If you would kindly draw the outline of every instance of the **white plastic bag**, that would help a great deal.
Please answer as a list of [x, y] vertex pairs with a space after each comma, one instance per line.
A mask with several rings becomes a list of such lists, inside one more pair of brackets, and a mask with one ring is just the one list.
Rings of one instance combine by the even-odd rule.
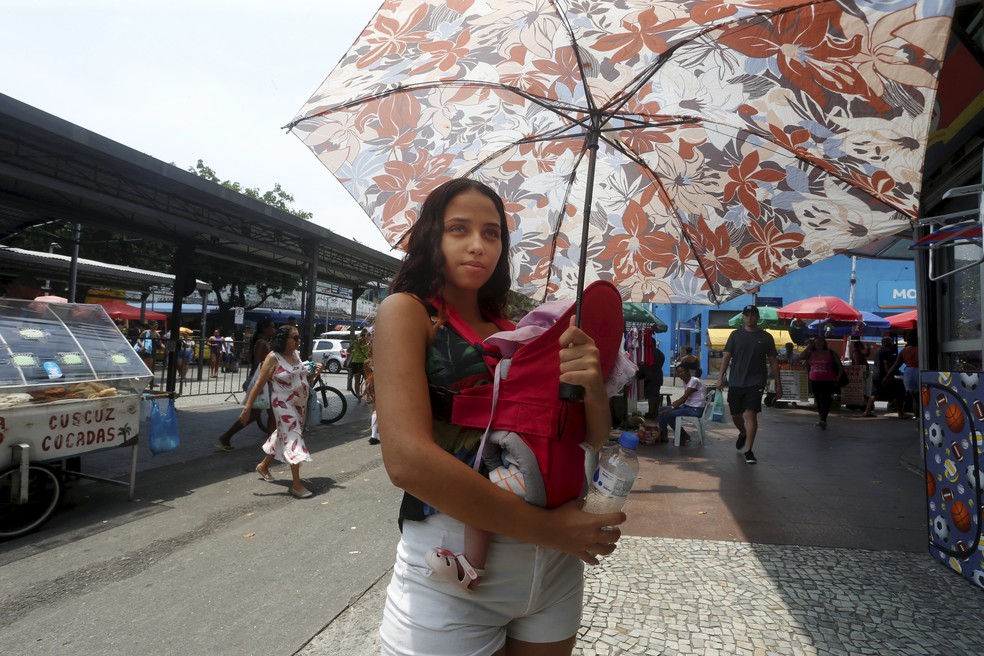
[[[253, 410], [261, 411], [270, 409], [271, 403], [269, 393], [269, 385], [266, 385], [257, 396], [252, 405]], [[262, 367], [258, 367], [246, 386], [245, 391], [246, 396], [244, 402], [249, 398], [250, 392]]]

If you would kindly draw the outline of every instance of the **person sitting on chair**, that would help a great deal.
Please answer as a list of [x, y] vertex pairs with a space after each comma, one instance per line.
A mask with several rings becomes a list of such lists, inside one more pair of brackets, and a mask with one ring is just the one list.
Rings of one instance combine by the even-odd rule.
[[[667, 436], [667, 429], [670, 422], [675, 426], [678, 417], [683, 416], [700, 417], [703, 413], [706, 400], [706, 389], [703, 383], [696, 376], [692, 376], [689, 370], [681, 363], [676, 366], [674, 374], [684, 382], [685, 386], [683, 395], [669, 406], [660, 407], [658, 423], [660, 431], [660, 439], [665, 440]], [[690, 437], [682, 436], [680, 440], [685, 441]]]

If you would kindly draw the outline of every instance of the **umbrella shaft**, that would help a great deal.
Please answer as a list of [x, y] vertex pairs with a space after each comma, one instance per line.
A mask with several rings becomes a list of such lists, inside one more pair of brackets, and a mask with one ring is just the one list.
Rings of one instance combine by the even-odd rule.
[[587, 249], [588, 244], [591, 207], [593, 200], [593, 189], [600, 128], [596, 116], [592, 118], [592, 126], [588, 134], [588, 164], [581, 239], [579, 264], [577, 282], [575, 324], [580, 328], [581, 322], [582, 298], [586, 271]]
[[[584, 288], [591, 207], [593, 200], [593, 187], [595, 174], [596, 156], [598, 148], [598, 138], [600, 127], [597, 116], [592, 116], [592, 126], [588, 134], [588, 167], [581, 239], [581, 249], [578, 272], [576, 296], [575, 325], [580, 327], [581, 323], [582, 297]], [[580, 386], [561, 383], [559, 391], [559, 398], [566, 401], [577, 402], [584, 402], [584, 388]]]

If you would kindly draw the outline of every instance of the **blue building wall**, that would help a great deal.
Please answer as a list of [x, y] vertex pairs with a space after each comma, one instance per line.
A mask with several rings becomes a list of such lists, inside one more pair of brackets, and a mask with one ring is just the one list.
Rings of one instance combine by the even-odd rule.
[[[884, 260], [857, 258], [854, 303], [855, 308], [885, 316], [916, 308], [914, 263], [910, 261]], [[758, 305], [773, 304], [764, 302], [771, 297], [780, 306], [815, 296], [835, 296], [846, 301], [850, 298], [851, 257], [838, 255], [761, 286], [757, 295]], [[695, 331], [686, 333], [693, 334], [692, 343], [698, 343], [703, 370], [707, 371], [707, 331], [710, 311], [719, 309], [740, 312], [743, 307], [754, 302], [752, 294], [744, 294], [719, 306], [656, 304], [651, 306], [653, 313], [670, 327], [669, 332], [658, 335], [661, 349], [667, 357], [666, 375], [670, 373], [670, 367], [681, 346], [679, 326], [700, 324], [699, 339]]]

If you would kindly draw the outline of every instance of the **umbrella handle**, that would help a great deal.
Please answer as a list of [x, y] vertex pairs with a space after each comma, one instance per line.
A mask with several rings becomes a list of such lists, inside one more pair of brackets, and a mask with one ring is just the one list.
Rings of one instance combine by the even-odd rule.
[[580, 403], [584, 401], [585, 391], [583, 386], [560, 382], [559, 395], [560, 400]]
[[[588, 166], [584, 207], [582, 223], [581, 248], [578, 271], [576, 298], [575, 323], [577, 327], [581, 327], [581, 315], [587, 255], [587, 247], [596, 163], [596, 156], [600, 131], [599, 123], [601, 115], [593, 111], [591, 118], [591, 126], [588, 132], [586, 146], [588, 153]], [[581, 403], [584, 401], [585, 393], [583, 386], [569, 384], [561, 382], [559, 390], [559, 400]]]

